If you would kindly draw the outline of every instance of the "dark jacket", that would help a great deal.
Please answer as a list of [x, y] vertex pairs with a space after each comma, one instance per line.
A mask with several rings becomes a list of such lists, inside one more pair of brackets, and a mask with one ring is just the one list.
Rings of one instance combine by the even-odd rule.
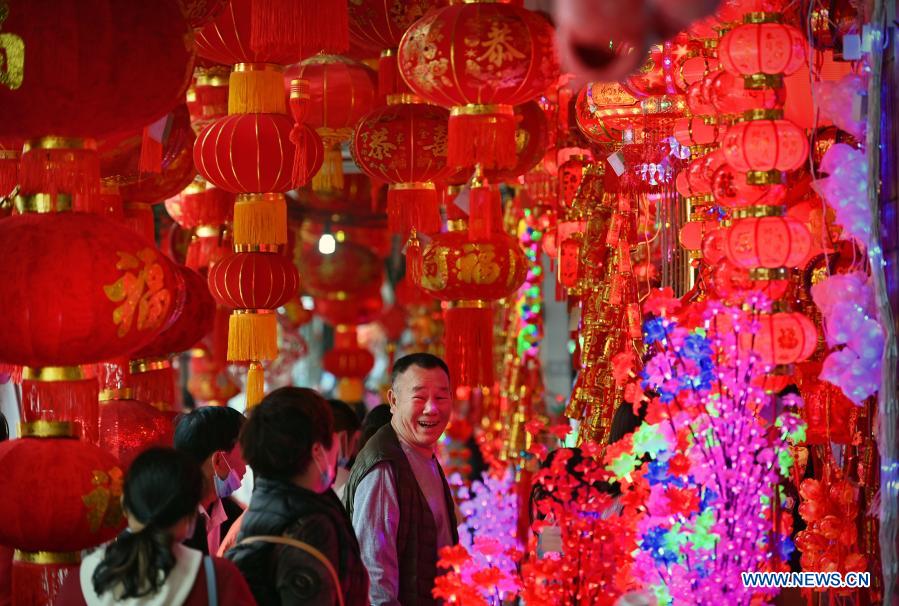
[[[400, 514], [396, 541], [399, 570], [399, 601], [404, 606], [425, 606], [437, 604], [431, 593], [438, 575], [437, 528], [429, 505], [419, 486], [394, 429], [388, 424], [381, 428], [366, 444], [355, 460], [344, 496], [345, 504], [352, 517], [355, 494], [359, 484], [372, 468], [383, 461], [391, 465], [396, 482]], [[458, 543], [458, 537], [454, 503], [450, 489], [441, 469], [446, 505], [450, 520], [453, 544]]]
[[[206, 555], [217, 555], [215, 554], [209, 554], [205, 518], [198, 514], [195, 530], [191, 537], [182, 543], [186, 546], [200, 551]], [[227, 519], [220, 525], [220, 540], [224, 539], [235, 520], [239, 518], [245, 509], [235, 500], [231, 496], [221, 500]]]
[[313, 556], [295, 547], [258, 543], [241, 545], [240, 541], [248, 537], [260, 535], [274, 535], [291, 537], [306, 543], [322, 552], [332, 563], [340, 579], [346, 606], [366, 606], [368, 602], [368, 579], [349, 517], [332, 490], [319, 494], [289, 483], [263, 478], [257, 478], [250, 504], [241, 523], [238, 544], [225, 555], [241, 569], [259, 605], [271, 606], [299, 604], [329, 606], [337, 604], [337, 597], [328, 570]]

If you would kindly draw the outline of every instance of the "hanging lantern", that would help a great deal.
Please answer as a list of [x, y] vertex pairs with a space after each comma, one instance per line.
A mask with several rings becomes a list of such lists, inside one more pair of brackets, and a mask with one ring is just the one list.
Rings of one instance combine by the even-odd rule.
[[524, 174], [534, 168], [546, 156], [549, 137], [549, 125], [545, 112], [537, 101], [531, 101], [514, 107], [514, 112], [516, 120], [515, 135], [516, 163], [510, 168], [489, 169], [484, 171], [484, 178], [493, 183], [512, 180]]
[[335, 329], [335, 336], [334, 347], [325, 354], [322, 361], [323, 369], [339, 378], [364, 379], [372, 369], [374, 365], [374, 357], [371, 352], [359, 345], [356, 327], [352, 325], [338, 325]]
[[714, 143], [718, 139], [719, 131], [717, 124], [706, 120], [700, 117], [694, 117], [690, 118], [681, 118], [676, 121], [674, 125], [674, 135], [679, 144], [686, 146], [707, 145]]
[[[725, 252], [729, 260], [736, 265], [745, 268], [762, 268], [799, 267], [803, 265], [807, 258], [811, 249], [811, 237], [806, 225], [788, 216], [763, 216], [736, 219], [728, 230]], [[753, 211], [754, 207], [748, 207], [746, 211]], [[758, 207], [764, 209], [778, 207]]]
[[771, 269], [767, 268], [760, 268], [748, 269], [737, 266], [725, 259], [720, 261], [715, 265], [711, 275], [711, 285], [713, 289], [722, 300], [731, 301], [738, 301], [746, 295], [753, 293], [761, 293], [772, 302], [781, 300], [790, 288], [789, 271], [784, 268]]
[[338, 290], [316, 295], [314, 301], [315, 314], [321, 317], [324, 321], [333, 326], [366, 324], [377, 320], [383, 310], [383, 301], [380, 291], [380, 282], [364, 289], [353, 292]]
[[[129, 353], [147, 344], [169, 324], [179, 294], [173, 265], [152, 246], [131, 234], [116, 222], [99, 216], [76, 213], [29, 214], [6, 218], [0, 224], [0, 256], [7, 264], [0, 286], [0, 299], [4, 320], [0, 325], [0, 360], [27, 366], [65, 366], [94, 362]], [[41, 198], [33, 196], [27, 200], [36, 204]]]
[[195, 67], [194, 79], [191, 87], [188, 91], [186, 102], [194, 130], [198, 133], [212, 122], [227, 115], [228, 111], [229, 82], [230, 70], [226, 65], [215, 65], [207, 68], [201, 67]]
[[323, 254], [317, 251], [309, 251], [301, 256], [299, 266], [304, 278], [304, 289], [315, 298], [322, 297], [335, 292], [353, 293], [366, 290], [376, 285], [380, 287], [383, 277], [382, 264], [375, 254], [365, 247], [347, 242], [337, 243], [333, 254]]
[[448, 164], [455, 167], [482, 165], [483, 169], [510, 167], [515, 164], [515, 120], [513, 106], [529, 101], [547, 89], [558, 77], [558, 63], [554, 46], [552, 25], [542, 16], [511, 4], [474, 2], [453, 5], [433, 11], [412, 25], [401, 41], [398, 52], [398, 64], [403, 77], [415, 93], [430, 102], [452, 108], [448, 134]]
[[342, 157], [340, 143], [351, 139], [357, 122], [376, 104], [376, 73], [362, 63], [341, 56], [321, 54], [307, 59], [287, 70], [287, 80], [302, 79], [308, 81], [309, 99], [304, 122], [314, 129], [321, 137], [324, 144], [325, 154], [322, 169], [313, 178], [313, 189], [317, 191], [340, 191], [343, 187]]
[[746, 120], [738, 123], [729, 128], [723, 139], [722, 148], [728, 163], [737, 171], [746, 172], [748, 182], [759, 184], [780, 181], [780, 175], [771, 174], [795, 170], [803, 165], [807, 159], [809, 150], [807, 137], [803, 131], [791, 122], [782, 119], [782, 110], [753, 110], [747, 113]]
[[171, 447], [173, 442], [174, 424], [174, 413], [166, 413], [152, 406], [146, 402], [134, 399], [133, 392], [130, 388], [100, 390], [100, 411], [99, 415], [100, 447], [109, 452], [118, 460], [122, 470], [126, 472], [135, 458], [146, 449], [153, 447]]
[[[802, 415], [807, 425], [806, 436], [806, 445], [826, 445], [832, 442], [838, 444], [852, 444], [860, 409], [845, 396], [840, 388], [828, 382], [814, 378], [805, 379], [805, 372], [803, 372], [803, 380], [800, 386], [803, 402]], [[821, 364], [806, 363], [819, 368]]]
[[749, 13], [746, 17], [746, 22], [729, 31], [719, 40], [718, 53], [722, 67], [731, 74], [743, 76], [746, 83], [746, 88], [780, 88], [783, 83], [782, 77], [793, 73], [805, 64], [807, 49], [804, 35], [792, 26], [780, 23], [780, 13]]
[[734, 169], [730, 164], [725, 163], [716, 169], [712, 179], [712, 193], [716, 202], [722, 206], [729, 208], [739, 208], [751, 206], [777, 206], [783, 204], [787, 193], [787, 188], [785, 184], [777, 183], [766, 183], [759, 185], [747, 182], [747, 174]]
[[5, 198], [14, 192], [19, 183], [19, 166], [21, 157], [22, 141], [15, 138], [5, 138], [0, 140], [0, 199]]
[[113, 456], [96, 446], [73, 438], [74, 429], [69, 422], [20, 424], [20, 438], [0, 443], [0, 468], [5, 470], [5, 481], [9, 483], [0, 502], [0, 514], [5, 522], [0, 527], [0, 543], [15, 548], [12, 570], [12, 591], [16, 605], [37, 606], [52, 603], [67, 574], [77, 571], [80, 560], [80, 551], [106, 542], [114, 538], [125, 524], [121, 509], [122, 472]]
[[448, 303], [445, 312], [446, 331], [445, 336], [446, 358], [454, 386], [493, 386], [493, 301], [510, 295], [516, 291], [525, 280], [528, 264], [525, 256], [517, 240], [501, 232], [494, 232], [483, 239], [472, 239], [470, 231], [452, 231], [436, 235], [421, 253], [420, 286], [436, 298]]
[[745, 112], [756, 109], [777, 109], [783, 107], [786, 99], [786, 92], [784, 87], [755, 89], [745, 87], [744, 83], [736, 76], [726, 71], [721, 70], [703, 81], [703, 87], [706, 96], [720, 116], [725, 118], [742, 116]]
[[204, 226], [219, 227], [230, 223], [233, 218], [234, 194], [214, 186], [201, 177], [196, 177], [192, 183], [185, 188], [179, 194], [169, 198], [165, 202], [165, 207], [168, 214], [178, 225], [185, 229], [192, 230]]
[[642, 115], [642, 110], [636, 97], [618, 83], [597, 82], [587, 84], [578, 94], [575, 105], [575, 117], [578, 128], [586, 138], [595, 143], [618, 143], [622, 141], [622, 135], [627, 126], [627, 119]]
[[740, 334], [741, 347], [755, 351], [765, 363], [773, 365], [789, 365], [808, 359], [815, 351], [818, 341], [817, 329], [811, 319], [798, 312], [780, 312], [782, 313], [761, 314], [756, 317], [759, 325], [757, 332]]
[[390, 232], [406, 235], [413, 228], [422, 233], [434, 233], [440, 230], [439, 198], [434, 182], [446, 174], [446, 144], [448, 111], [441, 107], [414, 102], [404, 97], [393, 97], [388, 100], [388, 105], [374, 110], [359, 121], [354, 134], [351, 148], [354, 159], [361, 169], [372, 178], [389, 183], [388, 196], [388, 216]]

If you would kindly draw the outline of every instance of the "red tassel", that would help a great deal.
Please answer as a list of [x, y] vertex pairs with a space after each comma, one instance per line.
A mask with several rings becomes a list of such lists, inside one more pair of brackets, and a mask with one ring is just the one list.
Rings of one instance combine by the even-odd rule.
[[258, 53], [271, 54], [295, 53], [297, 59], [322, 50], [339, 54], [349, 49], [348, 25], [348, 2], [335, 2], [331, 0], [254, 0], [251, 4], [251, 25], [250, 48]]
[[19, 385], [22, 383], [22, 366], [0, 363], [0, 376], [4, 375], [8, 376], [8, 380], [14, 384]]
[[423, 253], [420, 241], [414, 228], [413, 227], [411, 236], [406, 247], [406, 263], [407, 271], [412, 282], [417, 287], [421, 287], [421, 280], [423, 264]]
[[378, 78], [379, 96], [383, 103], [389, 95], [406, 94], [411, 94], [411, 90], [402, 77], [399, 71], [395, 49], [384, 50], [379, 58], [378, 69]]
[[313, 176], [319, 171], [324, 160], [324, 145], [319, 135], [311, 128], [303, 124], [308, 111], [310, 96], [308, 80], [296, 78], [291, 81], [290, 88], [289, 105], [295, 124], [290, 134], [290, 140], [295, 145], [294, 163], [292, 169], [292, 184], [294, 188], [298, 188], [308, 183]]
[[141, 174], [151, 173], [160, 174], [162, 170], [163, 147], [161, 139], [155, 139], [152, 125], [143, 128], [142, 137], [141, 150], [138, 169]]
[[[34, 375], [29, 368], [25, 373], [22, 384], [22, 421], [29, 422], [42, 420], [49, 421], [69, 421], [75, 425], [76, 434], [86, 441], [95, 444], [99, 444], [99, 386], [95, 376], [88, 379], [76, 378], [59, 380], [47, 379], [46, 373], [52, 369], [40, 369], [42, 375]], [[75, 371], [74, 377], [79, 376], [80, 369], [76, 366], [59, 370]], [[45, 379], [34, 378], [39, 376]]]
[[132, 388], [134, 399], [145, 402], [162, 411], [180, 411], [180, 406], [176, 394], [176, 373], [169, 359], [149, 359], [147, 360], [135, 360], [130, 363], [131, 374], [128, 380], [128, 386]]
[[142, 203], [135, 203], [125, 203], [123, 207], [124, 214], [123, 223], [127, 226], [134, 232], [150, 242], [155, 242], [155, 224], [154, 217], [151, 205]]
[[516, 120], [511, 106], [463, 106], [452, 109], [448, 125], [448, 152], [447, 163], [452, 166], [463, 167], [481, 164], [483, 168], [508, 168], [514, 166], [517, 160], [515, 137]]
[[20, 190], [25, 193], [45, 193], [54, 196], [59, 193], [78, 194], [88, 197], [97, 197], [100, 185], [100, 167], [95, 143], [91, 140], [49, 138], [26, 142], [22, 157], [20, 179]]
[[498, 219], [501, 214], [500, 210], [499, 191], [483, 183], [476, 183], [473, 179], [469, 197], [469, 240], [487, 240], [497, 229]]
[[12, 589], [13, 603], [17, 606], [44, 606], [55, 603], [57, 595], [68, 575], [73, 573], [77, 577], [80, 566], [78, 554], [73, 552], [71, 559], [74, 563], [44, 564], [35, 564], [14, 559], [12, 567]]
[[419, 184], [390, 184], [388, 191], [388, 225], [390, 232], [404, 236], [414, 229], [418, 232], [426, 234], [438, 233], [440, 229], [440, 207], [438, 195], [434, 184], [423, 183]]
[[445, 348], [445, 358], [450, 370], [450, 376], [454, 388], [483, 386], [492, 388], [494, 381], [493, 332], [493, 310], [488, 302], [481, 301], [457, 302], [444, 312], [445, 328], [444, 338]]

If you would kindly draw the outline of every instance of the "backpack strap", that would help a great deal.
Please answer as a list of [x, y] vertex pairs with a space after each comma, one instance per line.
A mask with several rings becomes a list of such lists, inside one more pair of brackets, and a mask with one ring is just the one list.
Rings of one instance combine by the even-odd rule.
[[209, 606], [218, 606], [217, 586], [214, 565], [214, 563], [211, 556], [207, 555], [204, 558], [204, 565]]
[[248, 537], [240, 541], [240, 545], [260, 542], [290, 546], [301, 550], [315, 557], [328, 571], [336, 590], [339, 606], [344, 606], [344, 598], [339, 577], [333, 565], [327, 557], [319, 550], [307, 543], [289, 537], [277, 536], [260, 535]]

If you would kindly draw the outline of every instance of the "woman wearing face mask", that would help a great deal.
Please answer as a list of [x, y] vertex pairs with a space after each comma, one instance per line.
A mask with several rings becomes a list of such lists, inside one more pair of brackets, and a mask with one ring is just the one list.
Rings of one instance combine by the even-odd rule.
[[361, 606], [368, 604], [368, 579], [349, 517], [331, 488], [335, 476], [339, 447], [330, 406], [316, 391], [288, 386], [272, 392], [253, 410], [241, 433], [240, 441], [245, 459], [253, 470], [256, 480], [249, 508], [244, 514], [236, 546], [226, 554], [243, 573], [259, 603], [276, 606], [282, 604]]
[[172, 449], [154, 448], [143, 453], [134, 460], [125, 479], [122, 505], [129, 525], [117, 539], [85, 557], [78, 572], [68, 576], [56, 600], [57, 606], [101, 606], [128, 605], [205, 606], [210, 603], [225, 606], [242, 606], [255, 604], [247, 584], [234, 565], [227, 560], [205, 556], [199, 551], [180, 545], [183, 540], [192, 533], [203, 488], [203, 478], [199, 466], [189, 455]]

